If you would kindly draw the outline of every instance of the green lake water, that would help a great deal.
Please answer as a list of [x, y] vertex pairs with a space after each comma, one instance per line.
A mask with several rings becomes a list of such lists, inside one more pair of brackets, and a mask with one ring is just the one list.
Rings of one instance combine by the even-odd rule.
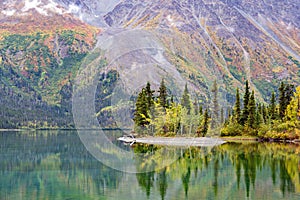
[[[64, 199], [68, 200], [75, 199], [128, 199], [132, 200], [139, 199], [300, 199], [300, 146], [289, 144], [267, 143], [226, 143], [218, 147], [184, 148], [176, 148], [147, 145], [141, 145], [125, 146], [115, 140], [122, 135], [122, 131], [105, 131], [106, 136], [115, 144], [126, 151], [133, 152], [136, 156], [132, 161], [135, 165], [138, 172], [150, 166], [157, 170], [144, 173], [129, 173], [118, 171], [106, 166], [93, 157], [86, 149], [75, 131], [41, 131], [35, 132], [23, 131], [21, 132], [0, 132], [0, 199], [16, 200], [21, 199]], [[176, 152], [177, 159], [165, 167], [159, 167], [164, 161], [163, 156], [169, 155], [168, 152]]]

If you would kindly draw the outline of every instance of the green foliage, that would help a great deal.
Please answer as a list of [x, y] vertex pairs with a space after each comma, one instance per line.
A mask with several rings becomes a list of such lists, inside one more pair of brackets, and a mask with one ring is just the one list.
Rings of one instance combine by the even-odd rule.
[[285, 113], [286, 109], [290, 102], [293, 94], [294, 86], [289, 84], [284, 84], [286, 83], [281, 82], [281, 84], [279, 88], [279, 115], [282, 120], [285, 115]]
[[146, 90], [144, 87], [141, 92], [138, 95], [136, 103], [136, 110], [134, 120], [136, 126], [143, 128], [147, 125], [149, 124], [149, 112], [148, 101], [147, 97]]
[[71, 112], [71, 103], [72, 81], [78, 70], [83, 59], [86, 55], [89, 45], [82, 41], [78, 41], [75, 37], [75, 31], [62, 31], [55, 33], [59, 41], [54, 41], [53, 36], [42, 33], [23, 35], [16, 34], [6, 35], [0, 42], [0, 93], [2, 100], [0, 103], [1, 108], [0, 117], [0, 128], [22, 128], [26, 127], [41, 128], [55, 128], [60, 127], [69, 128], [74, 127]]
[[[279, 104], [277, 107], [276, 102], [275, 94], [273, 91], [270, 104], [268, 108], [260, 104], [256, 105], [255, 100], [254, 92], [253, 90], [248, 101], [247, 94], [244, 95], [244, 105], [246, 101], [247, 109], [243, 108], [243, 115], [247, 112], [248, 119], [245, 124], [239, 124], [237, 118], [238, 118], [239, 96], [238, 89], [236, 96], [237, 96], [234, 109], [234, 115], [228, 117], [227, 121], [221, 131], [221, 136], [231, 136], [246, 135], [257, 136], [264, 139], [278, 139], [282, 140], [291, 139], [300, 139], [300, 87], [298, 87], [293, 95], [291, 94], [293, 90], [294, 86], [281, 83], [279, 90], [280, 93], [279, 98]], [[278, 120], [276, 108], [279, 107], [281, 117]], [[248, 87], [246, 82], [246, 93]]]
[[203, 121], [201, 127], [200, 125], [197, 131], [199, 137], [199, 133], [202, 137], [205, 137], [208, 131], [209, 127], [209, 119], [208, 110], [206, 109], [204, 113]]
[[[197, 106], [192, 108], [191, 107], [189, 99], [189, 95], [186, 86], [182, 101], [184, 103], [189, 103], [184, 106], [175, 102], [171, 101], [167, 107], [165, 103], [161, 103], [161, 99], [168, 99], [167, 93], [163, 92], [168, 90], [164, 85], [164, 81], [163, 80], [160, 89], [160, 93], [156, 101], [154, 101], [153, 92], [151, 89], [150, 83], [148, 83], [146, 87], [140, 92], [136, 101], [136, 107], [134, 117], [135, 126], [135, 130], [138, 134], [142, 134], [147, 133], [147, 134], [163, 136], [188, 135], [195, 135], [197, 130], [201, 130], [201, 134], [197, 133], [200, 135], [205, 136], [208, 130], [209, 126], [209, 120], [208, 111], [205, 112], [204, 119], [202, 115], [203, 114], [199, 114]], [[149, 94], [151, 98], [152, 106], [149, 105], [147, 98], [147, 94]]]
[[243, 133], [243, 126], [237, 123], [229, 123], [229, 124], [224, 126], [221, 130], [221, 136], [241, 136]]
[[160, 105], [165, 108], [166, 108], [168, 104], [167, 103], [167, 95], [168, 97], [167, 93], [167, 89], [164, 82], [164, 79], [162, 79], [159, 89], [159, 95]]
[[237, 87], [236, 92], [236, 100], [234, 108], [234, 118], [235, 122], [240, 124], [241, 122], [241, 112], [240, 99], [239, 90]]
[[189, 113], [191, 109], [191, 105], [189, 92], [187, 86], [187, 84], [185, 84], [185, 88], [183, 93], [181, 101], [181, 105], [188, 110], [188, 114]]
[[255, 124], [256, 110], [256, 106], [255, 102], [254, 91], [252, 91], [252, 94], [251, 94], [248, 106], [248, 116], [247, 120], [246, 125], [251, 128], [255, 128]]
[[249, 84], [247, 79], [245, 86], [245, 91], [243, 105], [244, 107], [242, 112], [241, 123], [243, 126], [247, 121], [249, 113], [249, 107], [248, 103], [249, 104], [250, 97]]
[[245, 75], [244, 75], [238, 70], [236, 66], [230, 65], [228, 67], [230, 71], [230, 72], [233, 76], [233, 77], [242, 82], [242, 80], [244, 80], [246, 78]]

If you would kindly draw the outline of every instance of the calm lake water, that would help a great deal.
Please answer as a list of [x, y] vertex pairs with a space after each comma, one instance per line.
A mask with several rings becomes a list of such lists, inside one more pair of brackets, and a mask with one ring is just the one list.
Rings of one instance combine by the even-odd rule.
[[141, 145], [133, 147], [123, 146], [114, 140], [123, 133], [119, 131], [107, 131], [106, 135], [115, 143], [125, 150], [134, 152], [136, 154], [143, 152], [145, 156], [137, 156], [133, 162], [136, 166], [137, 170], [141, 170], [149, 165], [158, 166], [163, 160], [159, 159], [162, 152], [166, 155], [167, 151], [178, 151], [178, 159], [166, 167], [160, 168], [153, 172], [135, 174], [122, 172], [107, 167], [92, 156], [88, 152], [75, 131], [46, 131], [32, 132], [24, 131], [22, 132], [0, 132], [0, 199], [69, 199], [174, 199], [300, 199], [300, 146], [288, 144], [262, 143], [228, 143], [212, 148], [195, 148], [185, 149], [179, 148], [173, 149], [169, 148], [161, 151], [164, 147]]

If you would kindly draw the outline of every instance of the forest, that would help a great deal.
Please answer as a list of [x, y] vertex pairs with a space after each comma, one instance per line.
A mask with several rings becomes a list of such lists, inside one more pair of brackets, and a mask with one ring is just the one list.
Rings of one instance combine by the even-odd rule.
[[201, 136], [240, 136], [255, 137], [268, 140], [292, 140], [299, 139], [300, 135], [300, 86], [296, 87], [293, 85], [282, 82], [277, 90], [272, 93], [271, 99], [268, 104], [259, 102], [256, 98], [254, 90], [251, 91], [248, 80], [245, 83], [244, 93], [242, 98], [238, 87], [236, 90], [236, 96], [234, 105], [224, 108], [219, 104], [218, 91], [218, 86], [215, 80], [211, 89], [212, 95], [212, 99], [210, 105], [203, 105], [196, 99], [192, 102], [190, 93], [186, 84], [180, 101], [176, 102], [173, 96], [168, 95], [167, 88], [163, 78], [156, 96], [155, 91], [151, 89], [151, 84], [148, 82], [138, 95], [136, 102], [136, 108], [134, 116], [135, 128], [135, 132], [141, 135], [166, 136], [176, 136], [180, 135], [200, 137]]

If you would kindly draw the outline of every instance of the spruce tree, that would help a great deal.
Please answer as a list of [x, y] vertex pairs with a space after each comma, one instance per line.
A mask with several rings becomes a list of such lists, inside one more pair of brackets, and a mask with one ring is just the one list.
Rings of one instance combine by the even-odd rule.
[[151, 90], [151, 86], [150, 82], [147, 82], [145, 89], [144, 89], [146, 101], [148, 111], [149, 110], [150, 112], [150, 110], [154, 104], [154, 98], [153, 94], [154, 92], [155, 91]]
[[243, 112], [242, 113], [241, 124], [244, 125], [247, 121], [249, 113], [249, 107], [248, 109], [249, 105], [250, 93], [249, 88], [250, 90], [248, 81], [247, 79], [245, 86], [245, 91], [243, 104], [244, 104]]
[[234, 114], [235, 122], [237, 123], [241, 123], [241, 115], [240, 100], [239, 90], [237, 87], [236, 92], [236, 100], [234, 108]]
[[267, 124], [268, 120], [268, 114], [267, 109], [263, 103], [262, 108], [262, 114], [264, 123]]
[[164, 82], [164, 79], [162, 79], [160, 85], [159, 89], [159, 93], [160, 105], [165, 108], [166, 108], [168, 104], [167, 101], [167, 89]]
[[255, 124], [254, 124], [256, 128], [258, 128], [262, 122], [262, 117], [260, 112], [258, 108], [256, 111], [255, 120]]
[[208, 131], [208, 123], [209, 117], [207, 108], [204, 113], [203, 125], [202, 130], [202, 137], [205, 137]]
[[285, 104], [286, 106], [287, 107], [291, 101], [293, 96], [294, 96], [294, 92], [295, 88], [294, 85], [290, 84], [287, 84], [285, 88], [285, 92], [286, 100]]
[[149, 116], [147, 102], [147, 100], [146, 91], [144, 87], [141, 92], [138, 95], [136, 103], [136, 109], [134, 119], [135, 125], [138, 127], [144, 127], [149, 123], [148, 120]]
[[182, 97], [181, 101], [181, 105], [187, 109], [188, 110], [188, 114], [190, 114], [191, 106], [190, 98], [189, 93], [187, 86], [187, 85], [186, 83], [185, 87]]
[[248, 114], [247, 125], [252, 128], [254, 128], [255, 123], [256, 111], [255, 99], [254, 95], [254, 91], [253, 90], [249, 100], [248, 109]]

